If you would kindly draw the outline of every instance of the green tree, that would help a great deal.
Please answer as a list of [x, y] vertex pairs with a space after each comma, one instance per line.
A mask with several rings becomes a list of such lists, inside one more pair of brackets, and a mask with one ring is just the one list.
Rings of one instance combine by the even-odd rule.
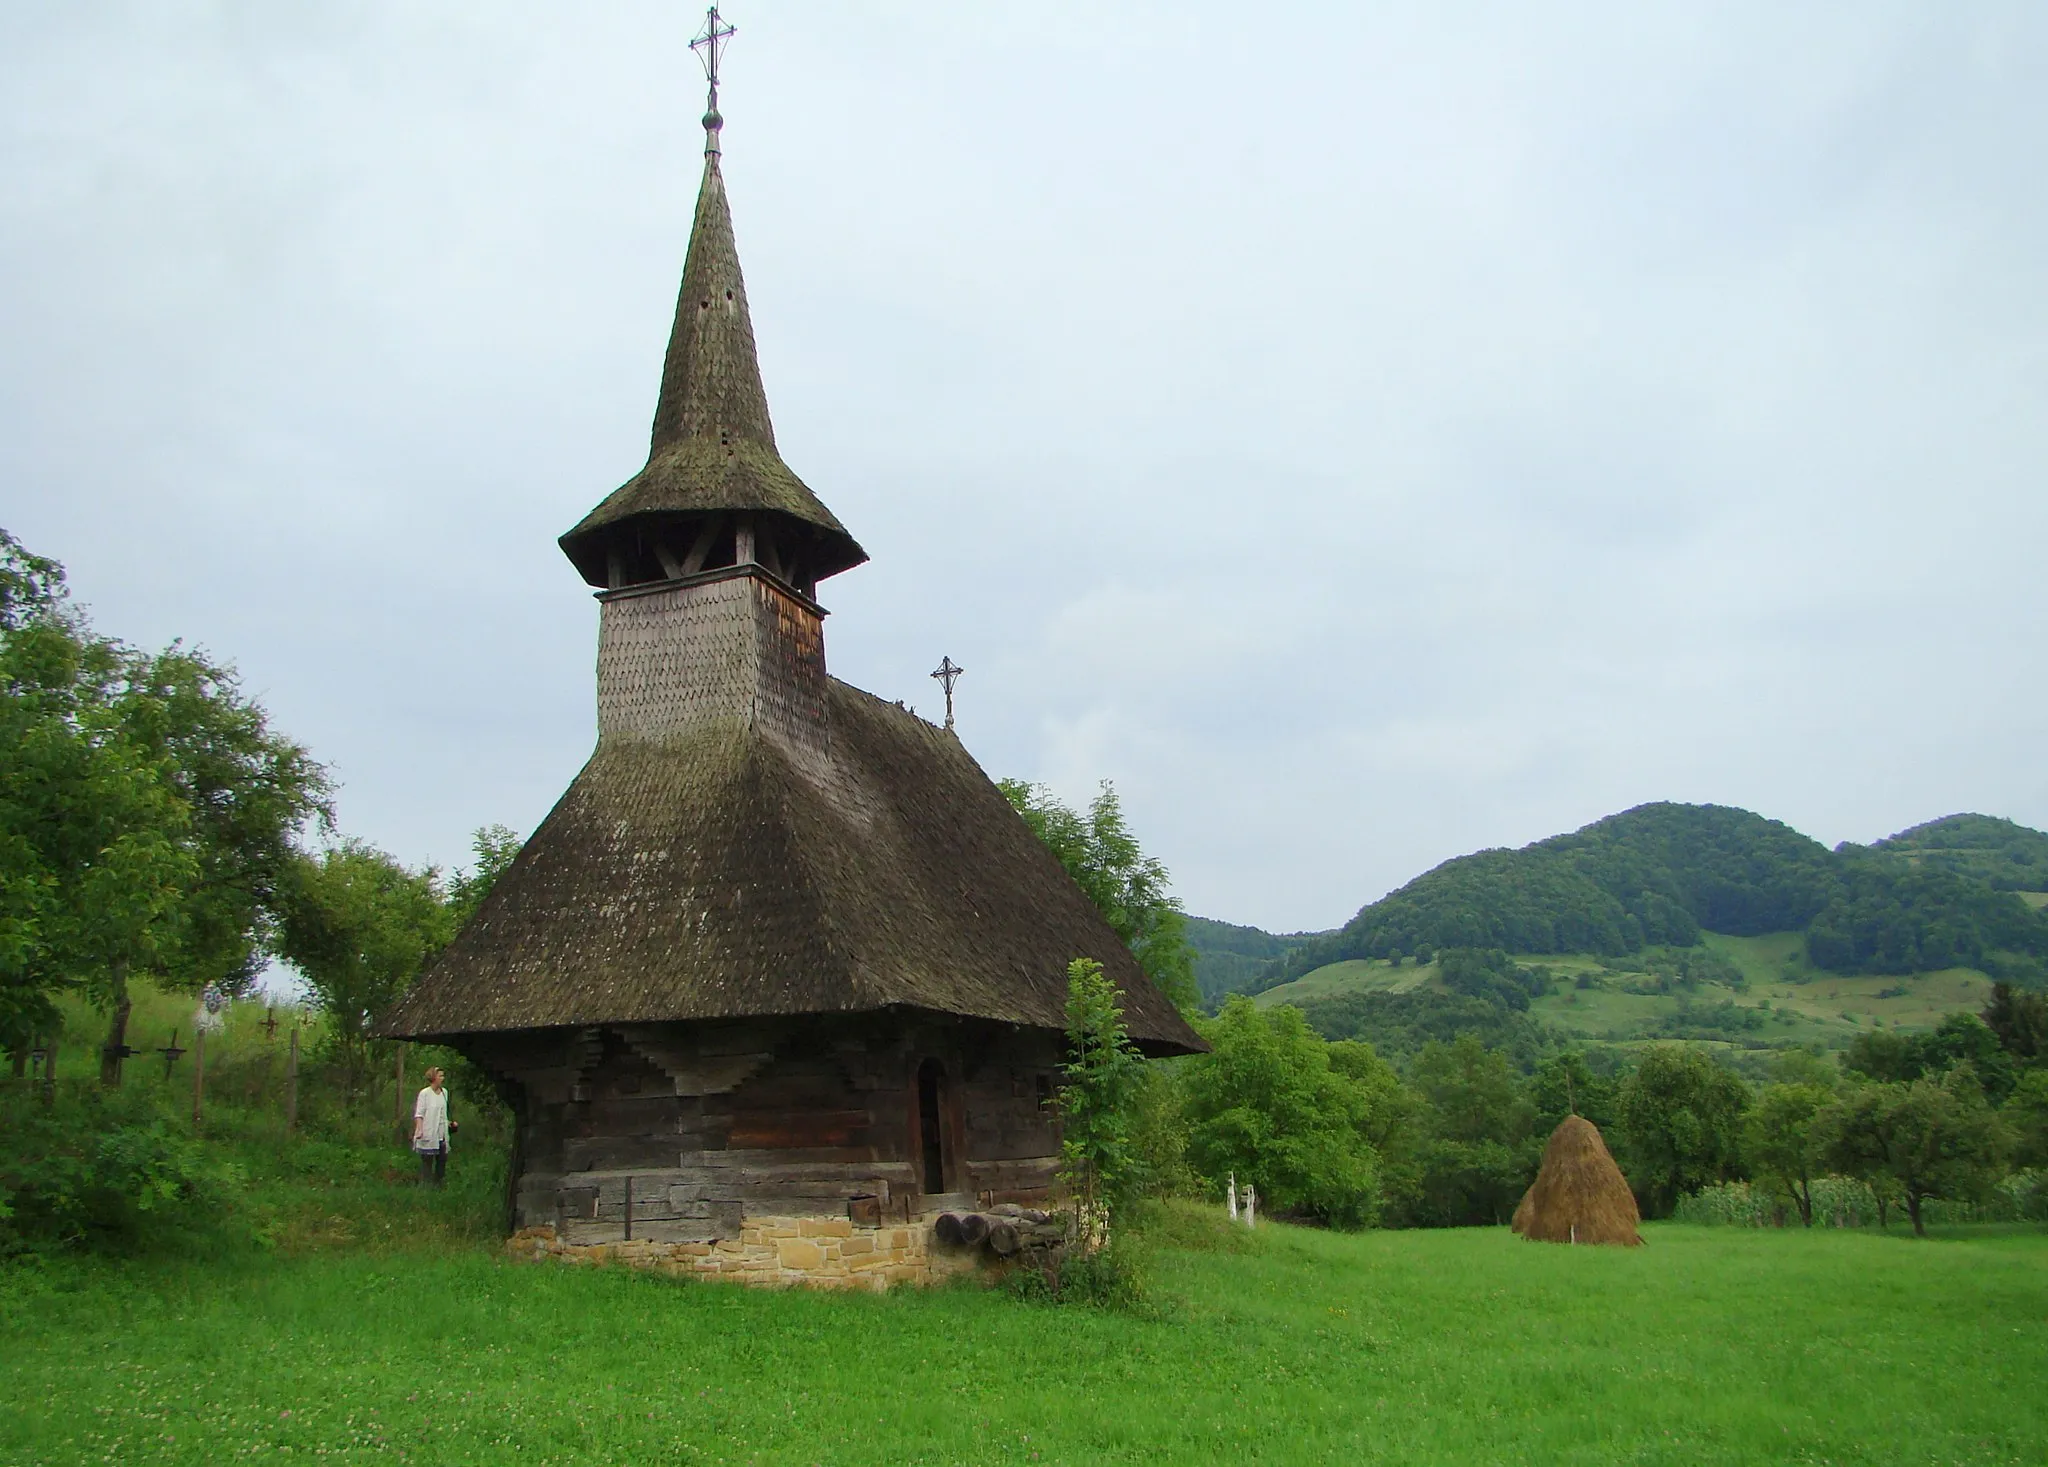
[[82, 991], [111, 1015], [100, 1075], [105, 1084], [119, 1083], [132, 974], [190, 991], [211, 983], [241, 989], [259, 972], [274, 928], [279, 880], [293, 858], [293, 838], [309, 819], [328, 816], [326, 775], [299, 746], [271, 731], [261, 708], [241, 694], [232, 670], [177, 645], [151, 657], [95, 634], [68, 598], [61, 567], [0, 532], [0, 966], [0, 1029], [13, 1044], [49, 1023], [49, 995], [63, 987]]
[[[184, 840], [191, 874], [178, 893], [178, 941], [151, 976], [172, 988], [196, 992], [210, 983], [236, 995], [248, 989], [274, 950], [283, 884], [298, 854], [294, 838], [311, 822], [332, 823], [331, 788], [326, 772], [300, 745], [270, 728], [265, 710], [243, 694], [233, 669], [176, 645], [152, 657], [131, 657], [113, 708], [126, 734], [151, 758], [186, 811]], [[129, 1010], [125, 966], [115, 966], [108, 985], [109, 1030], [102, 1054], [102, 1082], [118, 1084]]]
[[1341, 1226], [1363, 1226], [1374, 1219], [1379, 1199], [1377, 1161], [1364, 1129], [1373, 1122], [1373, 1096], [1355, 1072], [1364, 1067], [1361, 1054], [1350, 1050], [1333, 1066], [1330, 1046], [1310, 1029], [1299, 1011], [1287, 1006], [1262, 1011], [1241, 995], [1232, 995], [1219, 1016], [1199, 1026], [1212, 1051], [1181, 1062], [1189, 1160], [1199, 1174], [1220, 1190], [1228, 1174], [1253, 1184], [1273, 1208]]
[[1110, 1240], [1112, 1231], [1142, 1187], [1142, 1169], [1134, 1135], [1146, 1061], [1128, 1038], [1117, 991], [1094, 960], [1078, 959], [1069, 965], [1066, 1016], [1067, 1054], [1059, 1100], [1062, 1119], [1061, 1175], [1074, 1200], [1075, 1240], [1085, 1252], [1095, 1252]]
[[1930, 1198], [1968, 1200], [1984, 1195], [1997, 1180], [2010, 1147], [2010, 1137], [1966, 1065], [1933, 1079], [1860, 1085], [1850, 1090], [1836, 1106], [1829, 1160], [1837, 1169], [1878, 1186], [1890, 1184], [1904, 1201], [1916, 1235], [1925, 1236], [1923, 1205]]
[[448, 903], [452, 917], [451, 931], [460, 931], [474, 915], [498, 879], [516, 858], [523, 846], [523, 839], [502, 823], [478, 828], [472, 835], [473, 866], [457, 871], [448, 883]]
[[2018, 1063], [2030, 1066], [2048, 1059], [2048, 995], [2015, 989], [2009, 982], [1994, 983], [1989, 1001], [1980, 1016], [2005, 1050]]
[[1428, 1112], [1426, 1102], [1404, 1083], [1398, 1072], [1365, 1041], [1339, 1040], [1328, 1044], [1330, 1068], [1357, 1088], [1356, 1129], [1369, 1146], [1376, 1161], [1381, 1205], [1386, 1212], [1406, 1218], [1421, 1197]]
[[1505, 1222], [1533, 1177], [1538, 1157], [1531, 1138], [1536, 1114], [1506, 1053], [1484, 1046], [1474, 1034], [1462, 1034], [1449, 1044], [1431, 1041], [1410, 1064], [1408, 1081], [1421, 1099], [1430, 1139], [1423, 1161], [1422, 1198], [1425, 1220], [1442, 1225], [1466, 1225]]
[[1568, 1115], [1579, 1115], [1604, 1131], [1613, 1124], [1618, 1085], [1613, 1076], [1594, 1073], [1582, 1052], [1570, 1051], [1540, 1063], [1529, 1083], [1529, 1098], [1536, 1114], [1535, 1131], [1546, 1138]]
[[2017, 1165], [2031, 1168], [2048, 1167], [2048, 1068], [2033, 1068], [2023, 1072], [2013, 1091], [1999, 1111], [2014, 1142], [2013, 1160]]
[[0, 530], [0, 1039], [15, 1050], [55, 1028], [54, 994], [79, 989], [100, 1002], [112, 1002], [129, 970], [155, 970], [174, 958], [185, 916], [182, 897], [197, 873], [190, 844], [191, 812], [172, 787], [163, 757], [133, 736], [116, 707], [129, 656], [118, 644], [95, 636], [68, 598], [60, 565], [33, 554]]
[[1978, 1015], [1958, 1012], [1946, 1015], [1932, 1031], [1909, 1035], [1879, 1030], [1856, 1036], [1842, 1058], [1847, 1072], [1880, 1082], [1905, 1083], [1925, 1077], [1937, 1077], [1959, 1067], [1968, 1067], [1994, 1104], [2010, 1093], [2016, 1078], [2015, 1065], [1993, 1029]]
[[1650, 1216], [1667, 1216], [1679, 1196], [1706, 1184], [1734, 1179], [1739, 1174], [1741, 1125], [1750, 1095], [1744, 1081], [1694, 1049], [1672, 1045], [1652, 1045], [1621, 1086], [1617, 1101], [1617, 1127], [1625, 1172]]
[[1009, 778], [998, 783], [1003, 794], [1094, 904], [1158, 988], [1187, 1016], [1199, 1011], [1194, 951], [1188, 940], [1185, 915], [1178, 900], [1169, 894], [1169, 874], [1160, 860], [1146, 855], [1129, 829], [1113, 787], [1106, 780], [1085, 815], [1064, 804], [1044, 787]]
[[1746, 1117], [1743, 1132], [1743, 1156], [1753, 1176], [1780, 1190], [1794, 1205], [1804, 1226], [1811, 1227], [1813, 1214], [1812, 1183], [1815, 1177], [1824, 1174], [1831, 1141], [1833, 1090], [1812, 1084], [1773, 1084], [1762, 1089]]
[[453, 936], [452, 916], [433, 867], [413, 870], [363, 842], [350, 840], [296, 861], [287, 888], [282, 925], [283, 955], [301, 972], [316, 1004], [330, 1015], [332, 1042], [353, 1090], [361, 1085], [369, 1061], [369, 1027], [375, 1016], [409, 989], [426, 963]]

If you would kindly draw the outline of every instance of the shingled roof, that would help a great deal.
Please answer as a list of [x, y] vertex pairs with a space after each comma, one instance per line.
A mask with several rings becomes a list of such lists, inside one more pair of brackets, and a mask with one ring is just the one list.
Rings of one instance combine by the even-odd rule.
[[604, 531], [632, 520], [746, 511], [780, 514], [808, 529], [816, 573], [821, 578], [863, 563], [868, 556], [833, 514], [783, 461], [775, 444], [718, 153], [707, 153], [694, 224], [665, 364], [647, 465], [560, 538], [561, 547], [591, 585], [606, 585]]
[[671, 740], [605, 740], [449, 949], [378, 1027], [385, 1036], [415, 1039], [544, 1027], [911, 1009], [1053, 1029], [1063, 1026], [1067, 964], [1077, 956], [1097, 959], [1123, 991], [1129, 1032], [1152, 1055], [1206, 1048], [953, 734], [837, 680], [829, 680], [830, 756], [822, 762], [793, 760], [778, 741], [738, 724], [714, 726]]

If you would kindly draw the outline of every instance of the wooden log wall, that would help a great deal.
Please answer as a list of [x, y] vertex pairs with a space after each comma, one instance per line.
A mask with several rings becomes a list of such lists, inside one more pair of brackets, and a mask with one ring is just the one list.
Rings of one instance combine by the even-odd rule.
[[[1052, 1102], [1062, 1042], [1058, 1034], [978, 1022], [878, 1015], [777, 1021], [628, 1026], [473, 1037], [464, 1044], [472, 1059], [523, 1092], [524, 1119], [514, 1197], [515, 1227], [554, 1226], [564, 1242], [710, 1242], [738, 1236], [746, 1216], [847, 1216], [859, 1198], [884, 1219], [911, 1219], [936, 1207], [1040, 1202], [1050, 1195], [1057, 1163], [1058, 1129]], [[925, 1194], [917, 1073], [929, 1059], [940, 1063], [945, 1191]]]

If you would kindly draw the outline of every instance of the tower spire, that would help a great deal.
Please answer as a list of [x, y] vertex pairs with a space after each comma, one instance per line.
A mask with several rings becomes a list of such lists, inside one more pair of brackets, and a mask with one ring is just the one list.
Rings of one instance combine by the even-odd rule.
[[731, 565], [760, 564], [805, 595], [814, 595], [817, 581], [866, 561], [865, 551], [779, 456], [765, 395], [721, 166], [719, 94], [722, 54], [734, 31], [713, 4], [692, 47], [704, 67], [708, 89], [705, 153], [701, 185], [644, 468], [561, 538], [562, 548], [590, 584], [608, 590], [685, 577]]

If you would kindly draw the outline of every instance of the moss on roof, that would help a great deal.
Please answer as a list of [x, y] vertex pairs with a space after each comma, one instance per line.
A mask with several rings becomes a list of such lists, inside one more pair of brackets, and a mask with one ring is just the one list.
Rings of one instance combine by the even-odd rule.
[[560, 539], [562, 548], [590, 584], [605, 584], [603, 544], [606, 530], [643, 517], [740, 511], [770, 512], [787, 516], [814, 531], [818, 575], [830, 575], [866, 561], [867, 555], [831, 512], [782, 460], [776, 447], [722, 176], [716, 154], [707, 159], [654, 421], [648, 463]]
[[665, 741], [606, 740], [451, 947], [379, 1026], [384, 1035], [419, 1039], [526, 1028], [911, 1009], [1049, 1028], [1062, 1027], [1068, 962], [1095, 957], [1124, 992], [1131, 1034], [1151, 1053], [1182, 1053], [1205, 1047], [955, 737], [898, 708], [833, 679], [830, 685], [831, 759], [821, 768], [794, 761], [771, 737], [732, 724]]

